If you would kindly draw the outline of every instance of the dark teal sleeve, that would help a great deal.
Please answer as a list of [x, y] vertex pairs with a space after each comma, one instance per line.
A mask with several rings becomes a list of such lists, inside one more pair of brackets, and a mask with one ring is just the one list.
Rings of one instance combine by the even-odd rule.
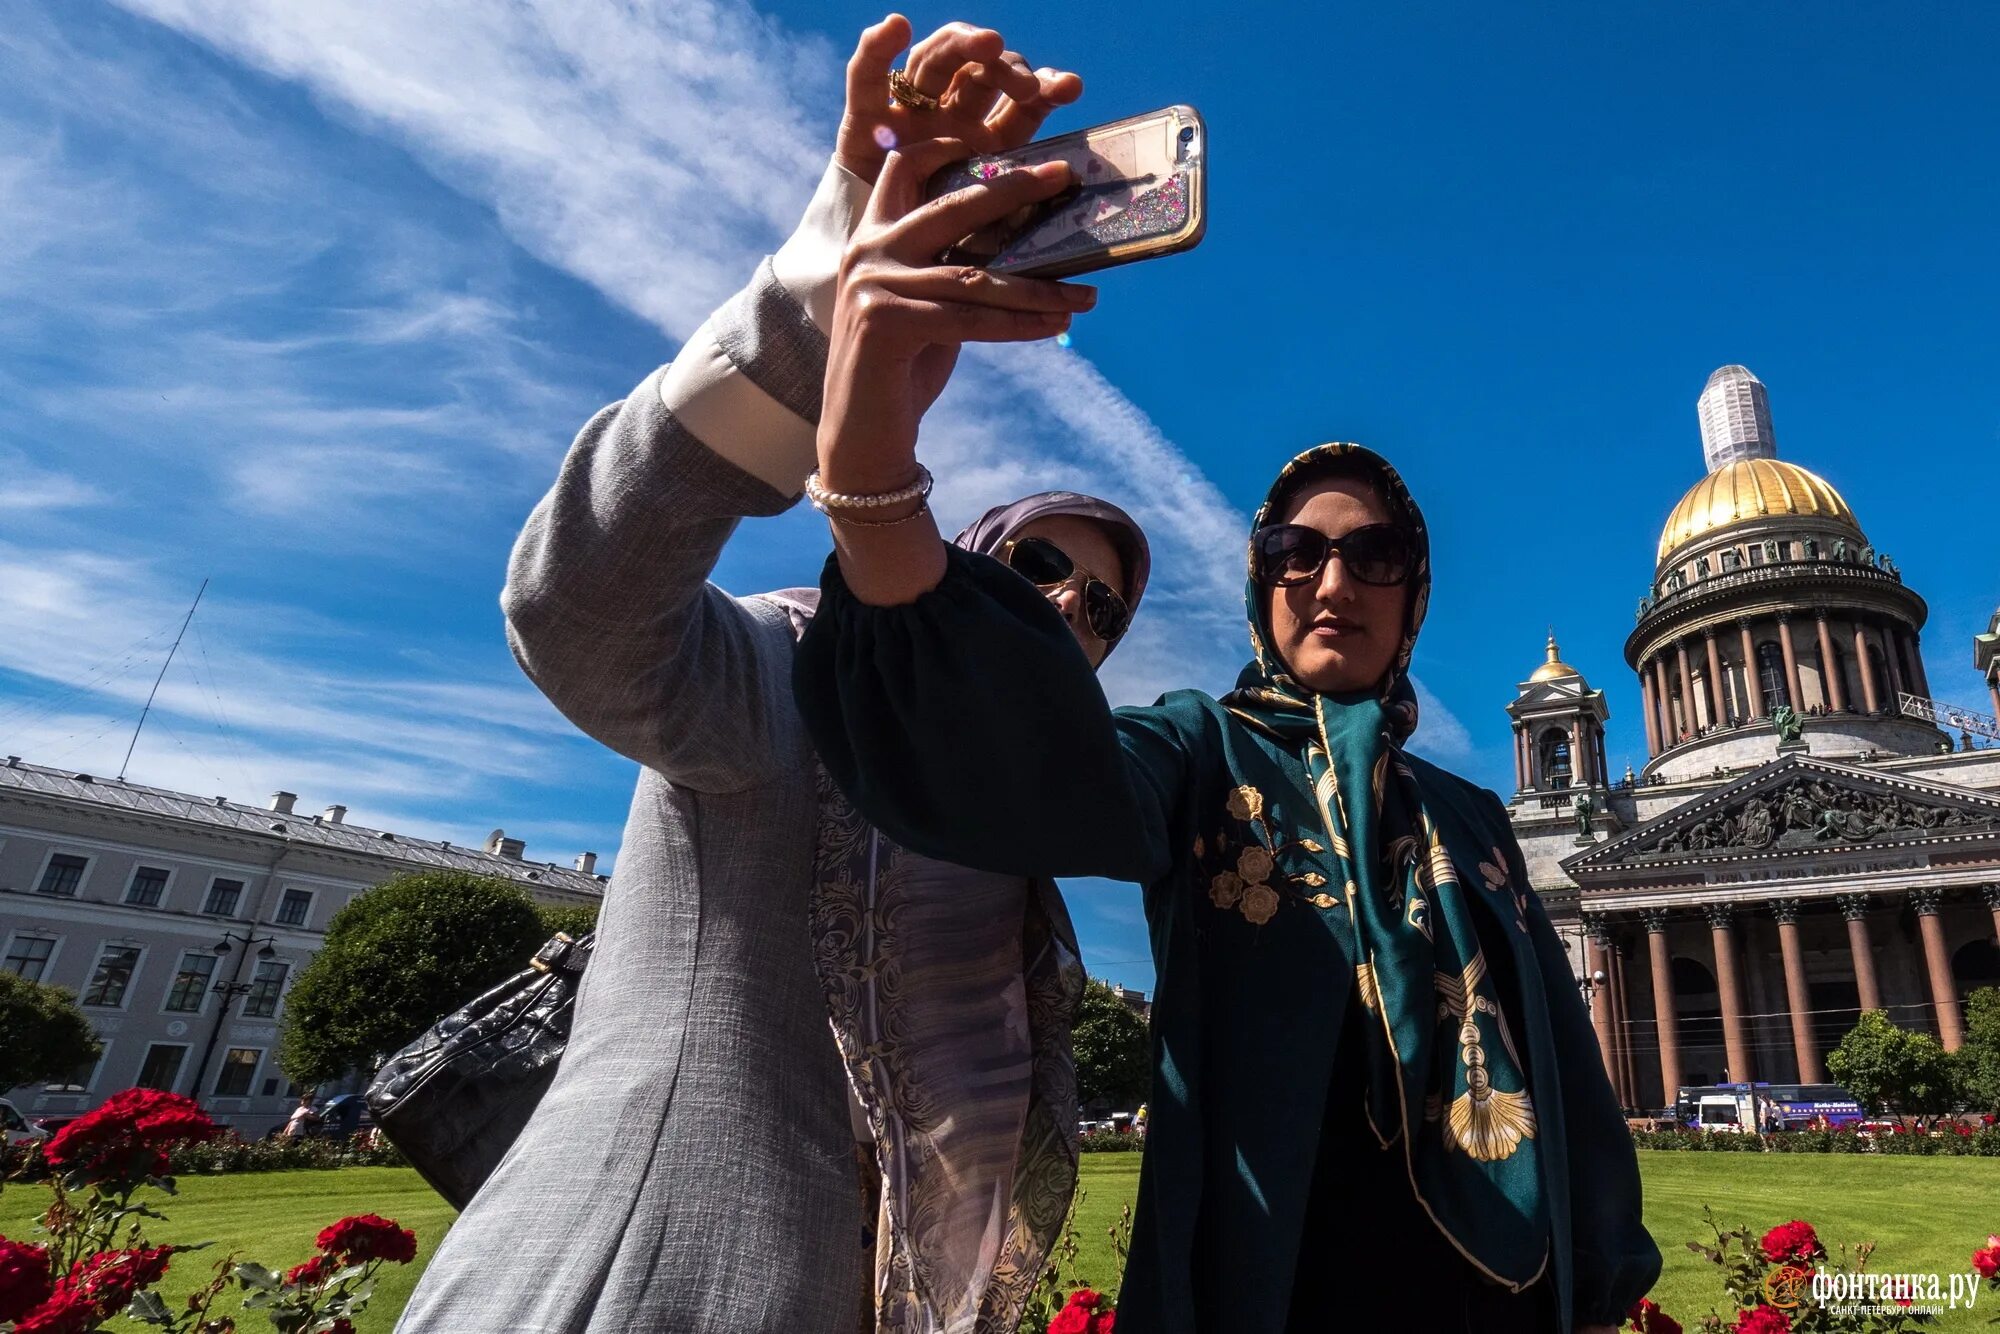
[[1091, 666], [1062, 618], [1035, 587], [997, 561], [951, 548], [941, 584], [909, 605], [873, 607], [854, 599], [832, 559], [823, 574], [821, 605], [799, 647], [793, 681], [798, 705], [826, 770], [863, 815], [898, 843], [925, 855], [982, 870], [1025, 875], [1100, 876], [1150, 885], [1171, 867], [1171, 826], [1187, 766], [1183, 730], [1169, 708], [1110, 710]]
[[[1574, 1324], [1623, 1326], [1628, 1309], [1651, 1290], [1663, 1267], [1660, 1252], [1643, 1221], [1641, 1181], [1632, 1137], [1606, 1072], [1590, 1018], [1572, 972], [1572, 964], [1538, 896], [1529, 893], [1527, 919], [1541, 969], [1559, 1070], [1570, 1192]], [[1507, 852], [1524, 875], [1526, 863], [1502, 806], [1496, 815], [1504, 832]]]

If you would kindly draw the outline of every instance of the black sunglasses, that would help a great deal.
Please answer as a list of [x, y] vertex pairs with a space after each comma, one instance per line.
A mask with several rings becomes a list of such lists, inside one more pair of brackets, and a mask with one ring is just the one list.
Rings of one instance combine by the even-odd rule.
[[1084, 578], [1082, 594], [1086, 622], [1099, 640], [1108, 645], [1115, 643], [1129, 628], [1131, 611], [1124, 597], [1104, 581], [1077, 565], [1069, 555], [1051, 541], [1037, 537], [1024, 537], [1011, 542], [1004, 553], [1005, 564], [1046, 592], [1069, 584], [1080, 573]]
[[1362, 583], [1378, 586], [1398, 586], [1408, 578], [1413, 558], [1410, 541], [1392, 524], [1372, 524], [1355, 529], [1336, 539], [1304, 525], [1278, 524], [1258, 529], [1252, 537], [1253, 578], [1267, 587], [1292, 587], [1318, 580], [1330, 556], [1337, 555], [1347, 572]]

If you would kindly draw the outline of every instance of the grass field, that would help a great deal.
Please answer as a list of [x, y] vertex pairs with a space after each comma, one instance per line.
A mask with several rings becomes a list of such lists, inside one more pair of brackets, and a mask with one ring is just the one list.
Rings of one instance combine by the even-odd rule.
[[[1669, 1313], [1689, 1324], [1716, 1304], [1721, 1290], [1714, 1268], [1685, 1248], [1689, 1240], [1710, 1238], [1701, 1217], [1703, 1203], [1712, 1204], [1722, 1227], [1746, 1223], [1761, 1230], [1796, 1217], [1808, 1219], [1830, 1245], [1871, 1240], [1879, 1244], [1871, 1269], [1878, 1272], [1964, 1272], [1972, 1250], [2000, 1227], [2000, 1159], [1672, 1153], [1642, 1152], [1647, 1224], [1665, 1256], [1665, 1271], [1654, 1296]], [[182, 1179], [180, 1197], [162, 1205], [172, 1221], [153, 1230], [154, 1242], [213, 1240], [213, 1250], [181, 1258], [163, 1287], [171, 1302], [207, 1278], [208, 1266], [232, 1250], [280, 1269], [305, 1259], [319, 1228], [347, 1214], [377, 1212], [416, 1230], [419, 1238], [418, 1263], [385, 1271], [374, 1306], [360, 1325], [361, 1334], [387, 1334], [453, 1212], [407, 1169], [352, 1168], [339, 1171], [258, 1174]], [[1135, 1194], [1140, 1158], [1135, 1153], [1085, 1156], [1078, 1221], [1082, 1279], [1107, 1284], [1113, 1267], [1107, 1230]], [[15, 1186], [0, 1195], [0, 1235], [27, 1239], [47, 1196], [40, 1188]], [[1975, 1310], [1950, 1314], [1932, 1328], [1952, 1334], [1983, 1330], [2000, 1310], [2000, 1297], [1988, 1292]], [[244, 1334], [260, 1327], [253, 1316]]]
[[[178, 1197], [163, 1200], [151, 1191], [143, 1195], [170, 1220], [148, 1226], [148, 1240], [155, 1244], [214, 1242], [208, 1250], [177, 1257], [159, 1290], [174, 1307], [213, 1276], [213, 1265], [232, 1252], [281, 1271], [307, 1259], [320, 1229], [348, 1214], [378, 1213], [416, 1231], [419, 1257], [411, 1266], [385, 1266], [369, 1311], [357, 1324], [358, 1334], [387, 1334], [454, 1213], [411, 1169], [348, 1168], [340, 1170], [242, 1174], [180, 1178]], [[0, 1236], [33, 1241], [33, 1224], [49, 1200], [45, 1187], [11, 1184], [0, 1197]], [[252, 1311], [240, 1324], [244, 1334], [271, 1328], [263, 1317]], [[215, 1305], [217, 1314], [233, 1313], [241, 1294], [231, 1292]], [[118, 1327], [136, 1331], [151, 1328], [135, 1321], [119, 1321]]]

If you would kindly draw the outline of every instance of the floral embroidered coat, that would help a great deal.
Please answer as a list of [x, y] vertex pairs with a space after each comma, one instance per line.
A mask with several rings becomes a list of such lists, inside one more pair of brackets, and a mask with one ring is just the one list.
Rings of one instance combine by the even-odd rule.
[[[1283, 832], [1316, 829], [1313, 797], [1296, 786], [1271, 742], [1198, 691], [1173, 692], [1151, 708], [1111, 710], [1065, 627], [1034, 589], [996, 562], [953, 550], [941, 585], [909, 606], [877, 609], [855, 601], [830, 561], [820, 611], [794, 665], [799, 705], [824, 763], [859, 809], [890, 836], [925, 854], [1000, 872], [1107, 876], [1142, 884], [1157, 973], [1151, 1110], [1133, 1245], [1118, 1308], [1122, 1334], [1280, 1334], [1299, 1264], [1338, 1265], [1341, 1257], [1299, 1254], [1333, 1061], [1356, 972], [1334, 918], [1342, 909], [1288, 859]], [[1532, 889], [1502, 804], [1492, 794], [1412, 757], [1418, 783], [1449, 842], [1491, 850], [1503, 864], [1464, 868], [1473, 885], [1504, 892], [1528, 929], [1508, 932], [1550, 1224], [1551, 1267], [1563, 1331], [1588, 1323], [1615, 1324], [1658, 1275], [1661, 1257], [1641, 1221], [1637, 1161], [1560, 942]], [[1195, 1252], [1196, 1230], [1220, 1243]]]

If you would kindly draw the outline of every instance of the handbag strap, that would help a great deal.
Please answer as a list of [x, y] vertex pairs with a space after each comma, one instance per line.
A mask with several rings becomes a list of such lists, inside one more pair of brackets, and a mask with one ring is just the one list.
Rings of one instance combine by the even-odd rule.
[[544, 944], [529, 961], [529, 966], [538, 971], [560, 974], [572, 981], [581, 976], [589, 961], [594, 945], [595, 932], [591, 932], [580, 939], [574, 939], [565, 933], [559, 933]]

